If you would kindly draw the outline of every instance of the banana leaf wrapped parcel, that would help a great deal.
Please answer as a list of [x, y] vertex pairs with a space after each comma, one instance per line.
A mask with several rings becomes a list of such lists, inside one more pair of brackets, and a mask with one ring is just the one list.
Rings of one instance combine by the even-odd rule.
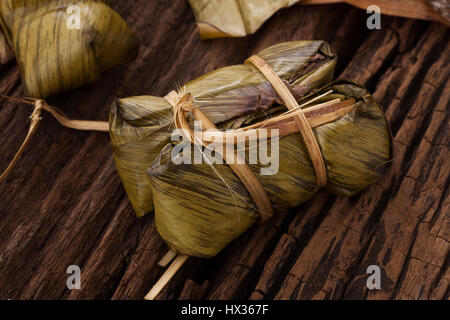
[[[137, 215], [142, 216], [154, 209], [157, 229], [172, 251], [181, 254], [206, 258], [213, 257], [259, 219], [260, 215], [248, 190], [228, 164], [198, 164], [180, 163], [173, 155], [180, 142], [170, 140], [175, 127], [173, 106], [164, 98], [146, 96], [119, 99], [113, 105], [110, 116], [110, 137], [117, 168]], [[258, 53], [283, 81], [299, 104], [305, 105], [302, 112], [307, 115], [324, 160], [328, 182], [326, 186], [331, 193], [344, 196], [354, 195], [378, 179], [392, 158], [390, 130], [382, 109], [365, 89], [356, 83], [344, 80], [332, 82], [337, 56], [324, 41], [299, 41], [282, 43], [268, 48]], [[284, 103], [265, 76], [255, 67], [247, 64], [218, 69], [186, 84], [182, 90], [192, 95], [196, 106], [221, 130], [238, 129], [282, 117], [287, 113]], [[278, 170], [271, 175], [260, 174], [267, 164], [259, 162], [247, 164], [267, 194], [276, 213], [299, 205], [312, 197], [320, 188], [305, 141], [299, 133], [280, 126]], [[335, 115], [324, 122], [317, 121], [324, 116], [323, 111]], [[345, 114], [331, 108], [345, 104]], [[267, 152], [273, 154], [272, 143]]]
[[100, 78], [100, 73], [119, 65], [133, 60], [137, 54], [138, 48], [138, 42], [135, 36], [126, 23], [117, 13], [106, 4], [107, 0], [1, 0], [0, 5], [0, 57], [3, 63], [15, 55], [20, 71], [25, 93], [28, 97], [39, 98], [44, 98], [57, 93], [82, 86], [94, 82]]

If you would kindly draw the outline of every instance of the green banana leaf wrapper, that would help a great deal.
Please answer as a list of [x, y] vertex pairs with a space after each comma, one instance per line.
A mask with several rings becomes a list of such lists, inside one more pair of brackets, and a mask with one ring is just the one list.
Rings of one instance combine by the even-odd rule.
[[[171, 136], [174, 129], [172, 108], [164, 98], [146, 96], [118, 99], [113, 105], [110, 116], [110, 129], [111, 143], [118, 170], [127, 192], [138, 216], [142, 216], [154, 209], [157, 229], [170, 248], [178, 253], [205, 258], [213, 257], [232, 241], [238, 237], [260, 218], [253, 200], [242, 183], [227, 164], [174, 164], [173, 150], [180, 142], [171, 142]], [[327, 189], [336, 195], [347, 196], [354, 195], [374, 182], [382, 175], [392, 158], [390, 130], [382, 109], [363, 86], [345, 80], [332, 82], [336, 56], [327, 43], [322, 41], [301, 41], [282, 43], [268, 48], [258, 53], [284, 81], [300, 104], [331, 90], [333, 93], [316, 101], [316, 104], [336, 99], [345, 100], [353, 98], [356, 102], [353, 111], [332, 122], [313, 129], [323, 155], [327, 169], [328, 181]], [[216, 70], [186, 84], [183, 89], [195, 97], [196, 105], [222, 130], [246, 126], [286, 110], [283, 103], [262, 74], [255, 67], [248, 65], [237, 65]], [[269, 196], [275, 212], [280, 212], [299, 205], [312, 197], [318, 190], [315, 173], [301, 134], [297, 133], [282, 137], [279, 142], [280, 155], [278, 172], [274, 175], [260, 175], [261, 163], [249, 165]]]
[[189, 0], [190, 4], [195, 15], [202, 39], [225, 37], [242, 37], [252, 34], [257, 31], [264, 22], [280, 9], [291, 6], [302, 0], [207, 0]]
[[[0, 5], [0, 28], [2, 32], [0, 39], [0, 58], [4, 63], [14, 54], [19, 66], [24, 89], [26, 95], [35, 98], [43, 98], [64, 91], [79, 87], [97, 81], [100, 77], [100, 73], [121, 64], [126, 63], [134, 59], [138, 51], [138, 40], [122, 18], [104, 2], [109, 1], [80, 0], [1, 0]], [[71, 23], [74, 16], [79, 17], [79, 25]]]
[[[151, 185], [146, 172], [154, 160], [171, 140], [173, 129], [173, 110], [166, 100], [159, 97], [141, 96], [117, 100], [113, 105], [110, 116], [110, 128], [111, 144], [119, 174], [138, 218], [154, 210]], [[194, 96], [197, 104], [213, 123], [219, 125], [236, 118], [243, 123], [250, 121], [257, 110], [267, 110], [281, 103], [278, 96], [266, 79], [255, 67], [248, 65], [236, 65], [216, 70], [186, 84], [183, 88]], [[325, 41], [298, 41], [278, 44], [270, 47], [257, 54], [266, 60], [291, 89], [295, 97], [299, 99], [329, 82], [333, 79], [337, 56]]]

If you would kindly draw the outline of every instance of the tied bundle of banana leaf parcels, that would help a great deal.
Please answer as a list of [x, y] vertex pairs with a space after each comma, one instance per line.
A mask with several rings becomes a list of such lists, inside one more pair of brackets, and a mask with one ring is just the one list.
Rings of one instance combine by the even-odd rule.
[[135, 36], [121, 17], [102, 0], [1, 0], [0, 5], [0, 62], [4, 63], [14, 55], [19, 66], [25, 93], [28, 97], [43, 98], [64, 91], [82, 86], [94, 82], [99, 79], [100, 73], [116, 66], [133, 60], [137, 54], [138, 48], [138, 43]]
[[189, 0], [191, 6], [195, 16], [202, 39], [218, 38], [223, 37], [243, 37], [255, 33], [265, 21], [278, 11], [283, 8], [289, 7], [297, 3], [306, 5], [315, 4], [334, 4], [340, 2], [350, 4], [365, 10], [374, 5], [378, 6], [383, 14], [393, 15], [418, 19], [435, 20], [445, 24], [450, 25], [450, 6], [448, 0], [397, 0], [393, 1], [385, 0]]
[[[180, 254], [206, 258], [213, 257], [227, 245], [260, 219], [261, 214], [247, 188], [227, 163], [218, 164], [177, 161], [177, 151], [185, 139], [173, 140], [173, 131], [177, 127], [174, 121], [174, 108], [167, 98], [141, 96], [116, 100], [110, 114], [110, 136], [117, 168], [136, 213], [140, 217], [154, 210], [157, 229], [172, 250]], [[266, 62], [280, 78], [300, 105], [304, 105], [303, 112], [311, 125], [325, 164], [328, 191], [339, 196], [351, 196], [375, 182], [385, 170], [391, 159], [391, 134], [382, 109], [362, 86], [347, 80], [332, 81], [337, 57], [325, 41], [298, 41], [276, 44], [256, 54]], [[250, 63], [218, 69], [186, 84], [179, 95], [192, 96], [196, 106], [222, 133], [229, 129], [239, 130], [262, 122], [286, 117], [286, 108], [283, 101], [260, 70]], [[305, 140], [297, 130], [289, 131], [289, 123], [267, 125], [280, 129], [279, 145], [268, 143], [268, 153], [276, 154], [274, 148], [279, 149], [279, 161], [276, 170], [270, 175], [260, 174], [269, 164], [259, 162], [248, 165], [267, 195], [275, 213], [297, 206], [311, 198], [320, 188]], [[185, 121], [192, 129], [195, 124], [190, 114]], [[195, 149], [200, 145], [193, 145], [189, 157], [195, 158]]]

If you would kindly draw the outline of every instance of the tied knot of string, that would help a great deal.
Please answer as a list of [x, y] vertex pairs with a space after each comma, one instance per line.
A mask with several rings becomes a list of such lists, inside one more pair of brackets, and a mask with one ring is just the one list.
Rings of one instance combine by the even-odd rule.
[[173, 98], [172, 103], [174, 115], [173, 116], [175, 126], [178, 130], [182, 130], [183, 134], [188, 137], [189, 140], [194, 143], [196, 142], [192, 133], [192, 131], [186, 119], [187, 113], [194, 114], [196, 108], [194, 98], [189, 92], [184, 94], [177, 94], [177, 96]]
[[38, 122], [42, 120], [41, 113], [46, 103], [42, 100], [36, 100], [34, 109], [30, 117], [32, 123]]
[[173, 106], [173, 114], [174, 124], [177, 129], [182, 131], [183, 134], [193, 143], [205, 146], [207, 146], [207, 142], [202, 139], [201, 140], [195, 137], [194, 133], [189, 124], [186, 118], [188, 113], [191, 113], [196, 120], [199, 121], [202, 127], [202, 130], [212, 130], [219, 131], [216, 127], [200, 109], [196, 106], [194, 97], [189, 93], [178, 93], [175, 91], [173, 91], [164, 98]]
[[181, 110], [185, 112], [191, 112], [191, 114], [196, 107], [194, 104], [195, 103], [194, 98], [190, 93], [185, 93], [185, 94], [179, 97], [177, 102], [175, 106], [175, 110]]

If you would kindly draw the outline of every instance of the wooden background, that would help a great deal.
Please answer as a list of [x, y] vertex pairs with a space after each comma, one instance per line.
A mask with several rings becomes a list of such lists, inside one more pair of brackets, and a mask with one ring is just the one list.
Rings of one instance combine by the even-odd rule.
[[[322, 192], [299, 208], [253, 228], [212, 260], [190, 259], [158, 298], [163, 299], [233, 299], [449, 299], [449, 264], [450, 212], [449, 189], [449, 101], [450, 45], [448, 29], [440, 24], [382, 16], [382, 30], [372, 31], [365, 28], [367, 13], [346, 5], [298, 6], [278, 12], [257, 34], [244, 39], [200, 40], [187, 0], [146, 0], [124, 1], [114, 0], [112, 5], [127, 21], [140, 38], [142, 45], [137, 61], [104, 74], [101, 82], [51, 98], [49, 103], [60, 107], [73, 118], [106, 120], [109, 107], [115, 98], [142, 94], [163, 95], [181, 84], [219, 67], [241, 63], [255, 52], [282, 40], [323, 39], [329, 41], [339, 54], [337, 74], [363, 83], [384, 107], [394, 135], [395, 160], [390, 171], [377, 183], [359, 195], [351, 198], [340, 198]], [[164, 271], [155, 264], [168, 250], [156, 231], [152, 214], [141, 220], [136, 219], [116, 171], [107, 134], [78, 132], [63, 128], [46, 113], [43, 123], [19, 164], [0, 188], [0, 299], [141, 299]], [[5, 169], [26, 134], [31, 108], [2, 100], [0, 106], [0, 168]], [[0, 67], [0, 92], [19, 97], [23, 94], [17, 66], [12, 62]], [[66, 287], [66, 267], [78, 264], [82, 270], [82, 290], [69, 291]], [[366, 289], [366, 267], [376, 264], [382, 268], [382, 289], [370, 291]]]

